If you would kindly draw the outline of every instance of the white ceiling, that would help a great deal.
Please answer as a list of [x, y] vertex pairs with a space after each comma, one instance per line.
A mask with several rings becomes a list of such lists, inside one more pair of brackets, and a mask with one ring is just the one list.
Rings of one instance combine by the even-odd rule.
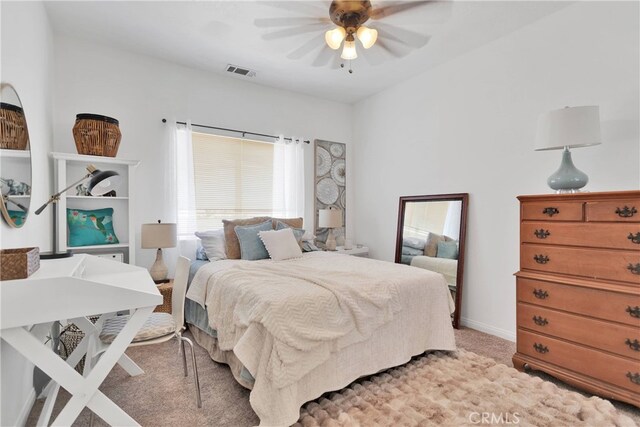
[[[381, 22], [402, 27], [429, 36], [429, 41], [424, 47], [413, 50], [401, 58], [392, 56], [376, 45], [367, 52], [358, 44], [359, 58], [352, 62], [354, 73], [350, 75], [346, 69], [331, 68], [332, 61], [322, 67], [314, 63], [324, 44], [324, 27], [316, 27], [314, 32], [291, 31], [292, 36], [266, 41], [264, 35], [283, 30], [287, 27], [258, 28], [255, 19], [287, 17], [298, 18], [309, 16], [328, 17], [329, 0], [299, 1], [285, 2], [261, 1], [210, 1], [206, 2], [152, 1], [100, 1], [88, 2], [66, 1], [45, 2], [55, 32], [86, 39], [146, 55], [256, 83], [349, 103], [357, 101], [527, 25], [564, 7], [570, 3], [550, 1], [509, 1], [431, 2], [409, 11], [384, 18]], [[229, 63], [257, 70], [257, 77], [251, 78], [230, 75], [224, 70]], [[296, 60], [287, 57], [302, 46], [310, 47], [309, 53]], [[372, 1], [374, 8], [393, 3]], [[340, 51], [331, 51], [332, 56], [339, 57]], [[375, 29], [375, 20], [367, 24]]]

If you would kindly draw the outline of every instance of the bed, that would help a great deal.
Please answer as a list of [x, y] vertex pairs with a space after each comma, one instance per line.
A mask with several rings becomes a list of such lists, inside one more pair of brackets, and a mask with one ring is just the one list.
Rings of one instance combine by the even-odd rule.
[[226, 260], [213, 262], [197, 261], [193, 263], [186, 305], [186, 320], [197, 342], [206, 349], [215, 361], [228, 364], [238, 382], [251, 390], [250, 402], [262, 425], [276, 426], [293, 424], [298, 420], [300, 406], [328, 391], [339, 390], [358, 378], [407, 362], [411, 357], [429, 350], [455, 350], [455, 341], [450, 319], [454, 306], [443, 275], [403, 265], [326, 252], [311, 252], [298, 259], [276, 262], [269, 260], [254, 261]]

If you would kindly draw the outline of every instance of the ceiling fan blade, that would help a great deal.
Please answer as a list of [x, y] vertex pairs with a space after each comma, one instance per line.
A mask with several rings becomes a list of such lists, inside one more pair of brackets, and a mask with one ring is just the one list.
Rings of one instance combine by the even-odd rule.
[[313, 37], [301, 46], [288, 54], [287, 58], [295, 60], [301, 59], [316, 48], [321, 42], [323, 43], [325, 42], [318, 37]]
[[430, 37], [411, 30], [409, 30], [394, 25], [378, 22], [375, 26], [381, 36], [390, 40], [405, 44], [414, 48], [420, 48], [429, 43]]
[[307, 17], [282, 17], [280, 18], [256, 18], [254, 21], [254, 25], [261, 28], [282, 27], [288, 27], [301, 25], [322, 24], [328, 24], [331, 22], [329, 18]]
[[376, 66], [384, 62], [389, 54], [389, 52], [386, 52], [383, 47], [379, 47], [378, 42], [373, 48], [367, 49], [361, 49], [359, 55], [362, 56], [369, 65]]
[[405, 56], [412, 50], [406, 47], [401, 47], [401, 45], [393, 45], [388, 43], [383, 40], [378, 39], [378, 40], [374, 46], [374, 48], [377, 47], [391, 55], [397, 58], [401, 58]]
[[298, 12], [303, 15], [316, 16], [324, 16], [328, 15], [328, 5], [326, 8], [321, 4], [315, 2], [301, 1], [261, 1], [259, 4], [283, 10]]
[[262, 35], [262, 39], [267, 40], [272, 40], [295, 36], [306, 33], [315, 32], [319, 32], [329, 28], [324, 24], [311, 24], [311, 25], [292, 27], [288, 28], [267, 33]]
[[317, 67], [325, 66], [331, 59], [333, 55], [339, 55], [338, 51], [331, 50], [325, 43], [312, 63], [312, 66]]
[[434, 3], [434, 0], [422, 0], [420, 1], [416, 1], [394, 2], [388, 6], [384, 6], [377, 8], [375, 8], [371, 11], [370, 18], [376, 20], [380, 19], [409, 10], [419, 7], [423, 6], [430, 3]]

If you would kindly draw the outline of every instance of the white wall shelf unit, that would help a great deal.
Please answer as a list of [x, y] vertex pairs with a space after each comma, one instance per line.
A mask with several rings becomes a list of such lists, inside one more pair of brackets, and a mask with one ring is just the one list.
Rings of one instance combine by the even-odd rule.
[[[123, 254], [124, 261], [131, 264], [135, 264], [135, 229], [133, 221], [133, 205], [131, 201], [134, 197], [135, 170], [141, 161], [98, 156], [93, 156], [55, 152], [51, 154], [54, 161], [55, 191], [59, 191], [87, 174], [86, 167], [91, 164], [100, 170], [113, 170], [118, 172], [122, 179], [121, 185], [117, 188], [115, 197], [85, 196], [77, 195], [74, 187], [61, 196], [59, 202], [55, 205], [57, 210], [57, 218], [58, 240], [56, 244], [58, 251], [65, 251], [69, 249], [76, 253], [87, 253], [96, 254], [117, 252]], [[106, 208], [114, 208], [113, 219], [114, 231], [120, 243], [115, 244], [95, 245], [76, 247], [68, 246], [67, 208], [72, 209], [92, 210]]]

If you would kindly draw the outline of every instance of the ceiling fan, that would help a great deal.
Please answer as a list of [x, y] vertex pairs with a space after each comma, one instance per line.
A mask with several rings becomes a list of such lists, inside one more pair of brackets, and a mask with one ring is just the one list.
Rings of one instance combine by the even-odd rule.
[[[328, 17], [322, 3], [300, 2], [264, 2], [268, 5], [288, 10], [297, 10], [312, 16], [254, 19], [255, 26], [269, 28], [282, 27], [286, 28], [264, 34], [263, 39], [270, 40], [299, 35], [304, 33], [319, 32], [314, 37], [288, 55], [289, 59], [301, 59], [320, 45], [321, 49], [312, 66], [322, 66], [330, 62], [333, 68], [344, 68], [344, 61], [349, 61], [349, 73], [353, 73], [350, 62], [358, 57], [357, 39], [365, 50], [363, 55], [370, 64], [376, 65], [384, 60], [382, 53], [396, 57], [403, 57], [413, 49], [422, 47], [428, 43], [430, 37], [412, 30], [380, 21], [390, 16], [427, 6], [449, 7], [449, 3], [430, 0], [383, 2], [378, 7], [374, 7], [370, 0], [332, 0], [329, 6]], [[340, 56], [333, 52], [343, 47]], [[320, 36], [324, 31], [324, 44]]]

